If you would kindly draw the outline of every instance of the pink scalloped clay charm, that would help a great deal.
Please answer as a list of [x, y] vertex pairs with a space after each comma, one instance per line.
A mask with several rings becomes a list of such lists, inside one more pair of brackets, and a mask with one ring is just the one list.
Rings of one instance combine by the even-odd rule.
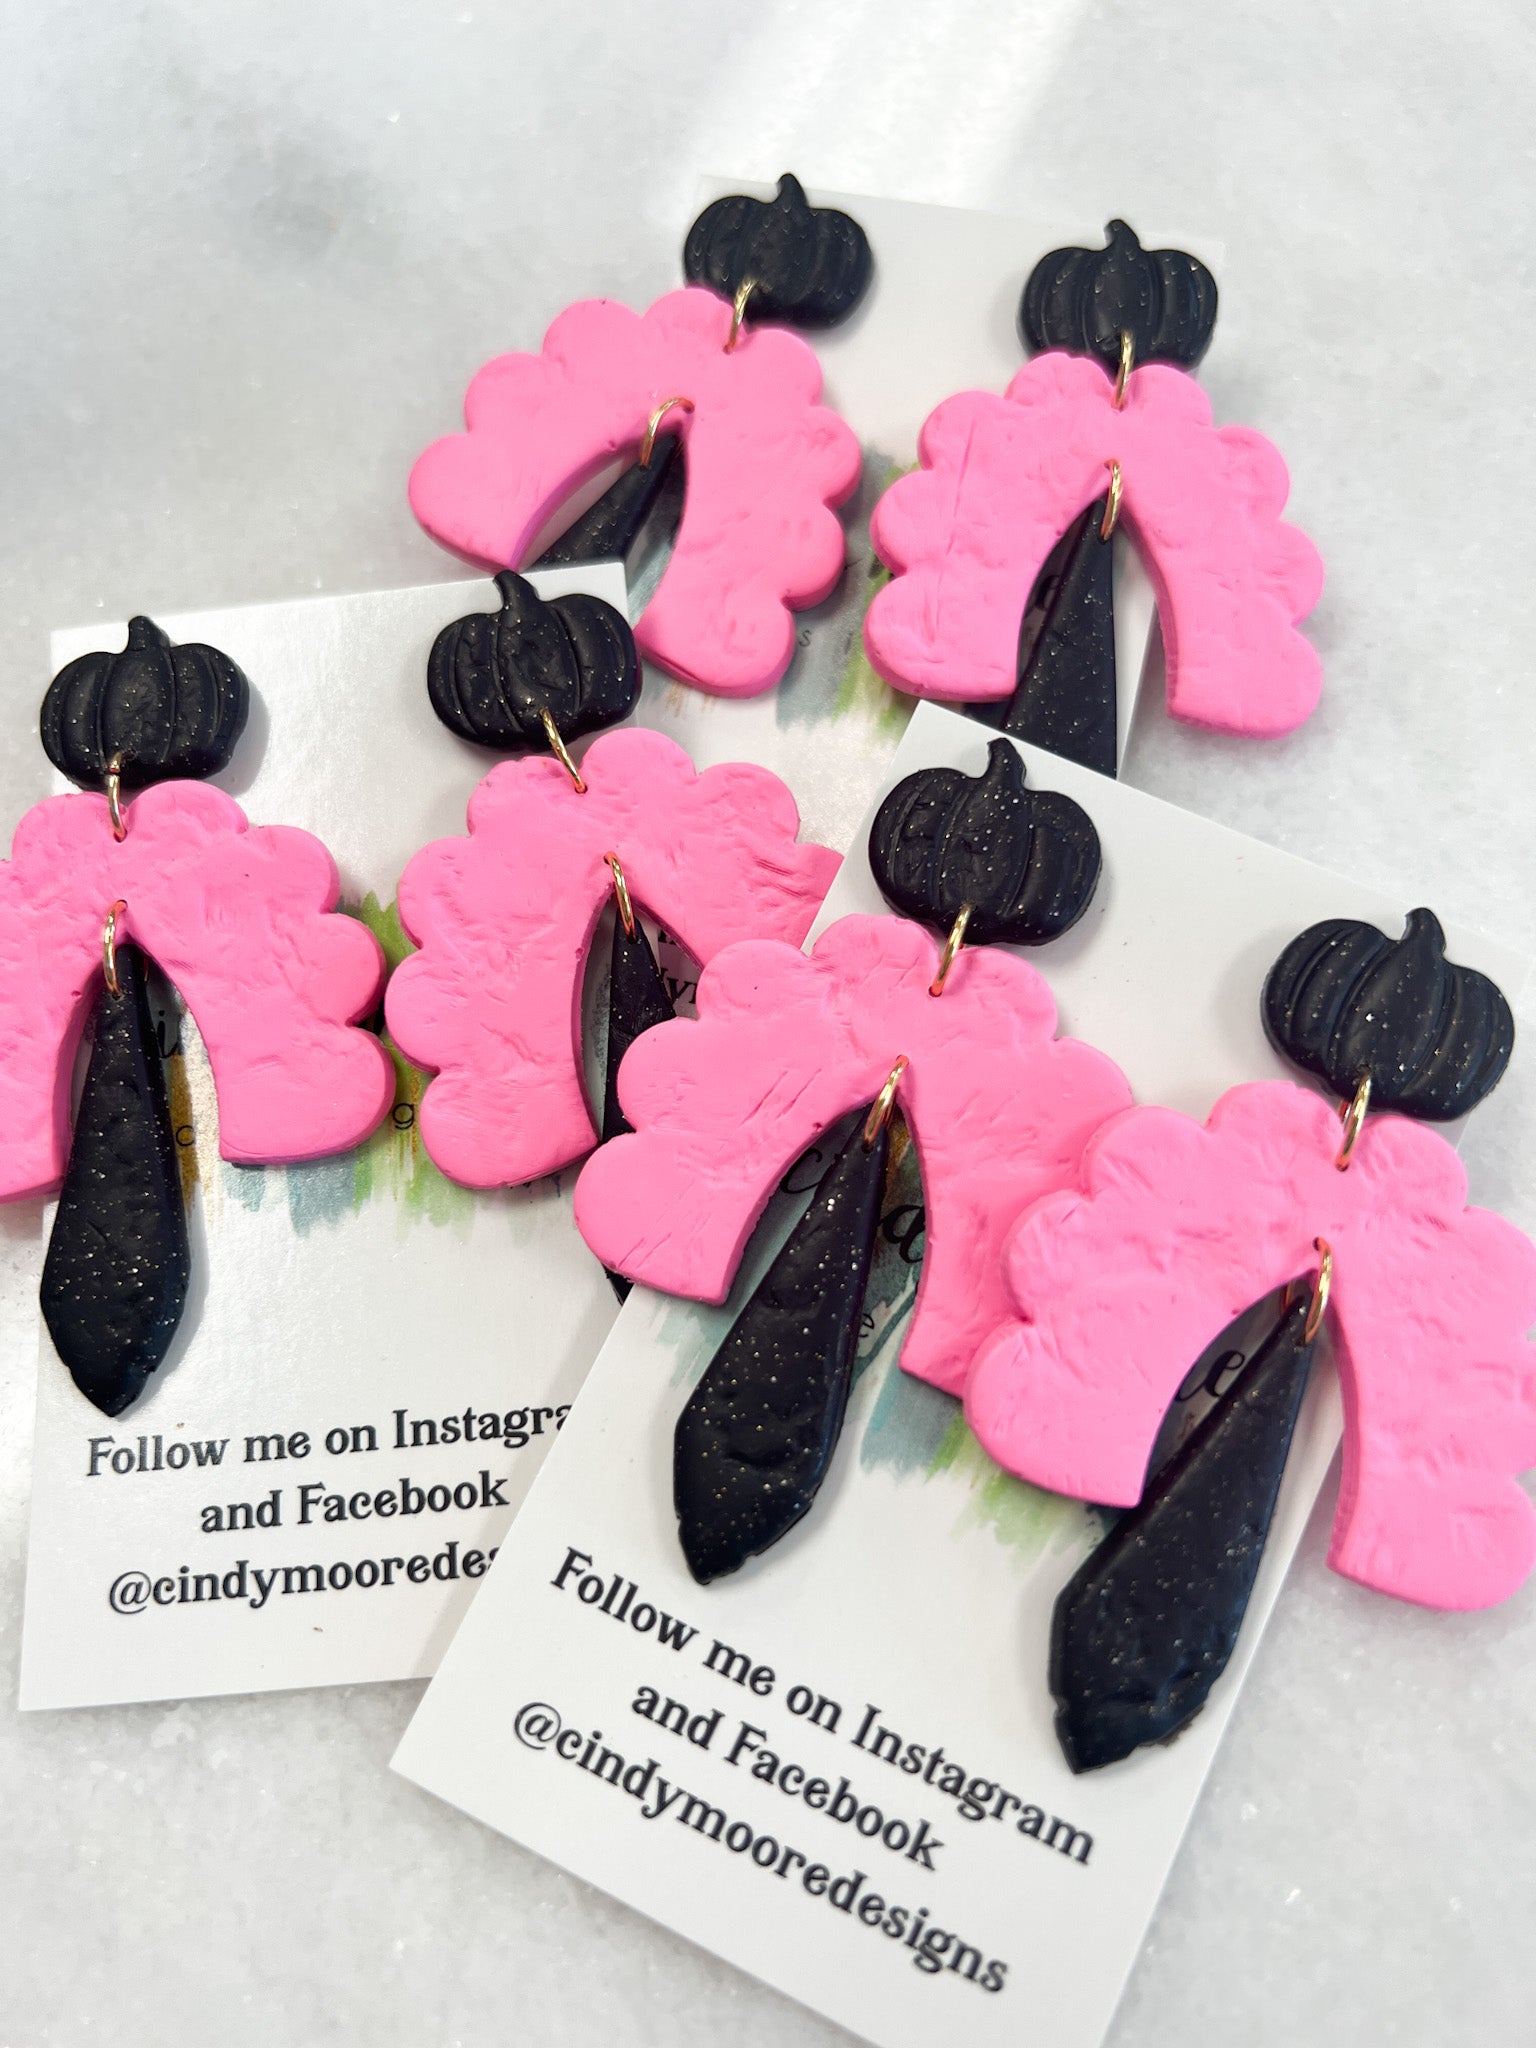
[[798, 811], [788, 787], [767, 769], [732, 763], [698, 773], [682, 748], [655, 731], [628, 727], [597, 738], [582, 758], [583, 795], [556, 760], [540, 756], [499, 764], [469, 800], [469, 837], [436, 841], [412, 857], [397, 891], [402, 923], [421, 949], [397, 968], [385, 998], [389, 1029], [408, 1059], [436, 1073], [422, 1101], [420, 1131], [427, 1151], [444, 1173], [469, 1186], [515, 1185], [557, 1171], [591, 1148], [596, 1137], [581, 1074], [580, 1007], [583, 965], [599, 916], [613, 889], [605, 852], [617, 853], [632, 897], [703, 963], [744, 932], [800, 942], [832, 881], [841, 858], [825, 846], [797, 843]]
[[697, 1020], [661, 1025], [636, 1043], [620, 1070], [620, 1100], [636, 1132], [605, 1145], [584, 1167], [575, 1192], [577, 1225], [605, 1265], [662, 1290], [714, 1303], [725, 1298], [755, 1221], [794, 1160], [846, 1112], [874, 1099], [899, 1055], [910, 1060], [898, 1096], [920, 1157], [927, 1214], [926, 1246], [914, 1315], [900, 1361], [906, 1370], [956, 1393], [975, 1349], [1004, 1302], [1000, 1257], [1003, 1236], [1022, 1203], [1071, 1181], [1088, 1134], [1131, 1100], [1128, 1084], [1109, 1058], [1071, 1039], [1055, 1040], [1055, 1004], [1041, 975], [1015, 955], [987, 947], [961, 952], [939, 1002], [928, 994], [940, 951], [926, 930], [901, 918], [854, 915], [829, 927], [808, 957], [783, 944], [740, 943], [720, 955], [700, 978]]
[[1193, 1361], [1239, 1312], [1277, 1286], [1316, 1271], [1315, 1237], [1326, 1239], [1335, 1255], [1329, 1308], [1345, 1402], [1344, 1468], [1329, 1563], [1361, 1584], [1439, 1609], [1481, 1608], [1513, 1593], [1536, 1562], [1536, 1510], [1512, 1475], [1536, 1463], [1536, 1352], [1525, 1335], [1536, 1320], [1536, 1247], [1501, 1216], [1466, 1205], [1466, 1175], [1452, 1147], [1433, 1131], [1391, 1113], [1367, 1119], [1347, 1173], [1335, 1169], [1340, 1124], [1328, 1102], [1291, 1082], [1265, 1082], [1230, 1089], [1203, 1125], [1163, 1108], [1137, 1108], [1107, 1124], [1086, 1148], [1079, 1191], [1053, 1194], [1019, 1219], [1005, 1254], [1014, 1314], [980, 1349], [966, 1391], [966, 1414], [982, 1443], [1005, 1467], [1042, 1486], [1105, 1504], [1129, 1505], [1139, 1498], [1153, 1442], [1171, 1398]]
[[115, 841], [104, 797], [82, 793], [49, 798], [28, 812], [17, 827], [11, 860], [0, 864], [0, 1200], [49, 1193], [61, 1182], [68, 1153], [71, 1079], [76, 1046], [102, 975], [103, 927], [114, 900], [124, 901], [116, 936], [141, 946], [179, 991], [206, 1045], [217, 1094], [221, 1155], [242, 1164], [297, 1162], [344, 1150], [362, 1141], [384, 1115], [393, 1094], [392, 1063], [374, 1035], [352, 1026], [374, 1007], [385, 974], [382, 950], [364, 925], [335, 911], [340, 879], [325, 847], [307, 831], [285, 826], [252, 827], [231, 797], [199, 783], [174, 779], [146, 789], [125, 806], [126, 836]]
[[732, 307], [708, 290], [688, 288], [665, 294], [641, 316], [613, 300], [587, 300], [567, 308], [550, 326], [540, 354], [512, 353], [493, 359], [473, 379], [464, 403], [467, 432], [438, 440], [418, 458], [408, 485], [412, 509], [434, 538], [480, 565], [515, 569], [544, 524], [578, 487], [616, 457], [637, 450], [651, 413], [668, 400], [692, 400], [667, 411], [664, 425], [684, 438], [687, 497], [672, 557], [635, 631], [644, 656], [701, 688], [726, 696], [755, 695], [778, 682], [794, 650], [793, 612], [829, 596], [844, 565], [844, 532], [834, 512], [857, 484], [862, 462], [857, 439], [841, 417], [819, 403], [823, 380], [817, 356], [796, 334], [770, 327], [747, 329], [727, 353]]
[[1166, 658], [1168, 708], [1174, 716], [1218, 730], [1263, 737], [1291, 731], [1311, 714], [1320, 691], [1320, 659], [1295, 626], [1317, 603], [1322, 564], [1309, 539], [1280, 519], [1289, 489], [1285, 463], [1265, 437], [1245, 427], [1213, 428], [1209, 399], [1186, 372], [1156, 363], [1132, 372], [1119, 410], [1112, 381], [1092, 359], [1049, 351], [1023, 367], [1003, 395], [966, 391], [938, 405], [921, 430], [921, 469], [896, 481], [878, 501], [870, 528], [876, 551], [895, 573], [865, 615], [865, 645], [872, 664], [889, 683], [914, 694], [963, 702], [1010, 697], [1018, 682], [1018, 643], [1024, 604], [1052, 547], [1077, 516], [1107, 489], [1110, 463], [1120, 464], [1123, 495], [1121, 517], [1146, 561], [1155, 588]]

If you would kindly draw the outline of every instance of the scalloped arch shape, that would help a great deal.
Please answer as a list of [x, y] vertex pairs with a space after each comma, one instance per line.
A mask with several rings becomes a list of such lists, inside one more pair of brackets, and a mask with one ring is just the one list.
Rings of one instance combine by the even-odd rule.
[[965, 702], [1008, 698], [1016, 687], [1020, 623], [1028, 595], [1060, 534], [1107, 488], [1109, 462], [1122, 465], [1122, 521], [1144, 558], [1155, 587], [1166, 658], [1168, 709], [1175, 717], [1225, 732], [1267, 737], [1293, 730], [1315, 709], [1321, 686], [1320, 657], [1295, 627], [1317, 602], [1324, 572], [1313, 543], [1281, 518], [1289, 487], [1285, 463], [1265, 437], [1245, 427], [1214, 428], [1209, 400], [1194, 379], [1178, 369], [1153, 364], [1131, 373], [1123, 409], [1114, 408], [1112, 382], [1094, 360], [1052, 352], [1028, 362], [1003, 395], [966, 391], [938, 405], [921, 429], [920, 469], [894, 482], [875, 506], [871, 530], [876, 552], [894, 573], [865, 615], [865, 644], [871, 663], [888, 682], [915, 695]]
[[680, 395], [692, 399], [692, 411], [672, 410], [663, 424], [683, 437], [688, 481], [674, 552], [634, 635], [642, 653], [661, 667], [716, 695], [751, 695], [770, 688], [784, 675], [794, 651], [793, 613], [829, 596], [845, 563], [844, 533], [835, 512], [857, 485], [862, 460], [857, 439], [840, 416], [821, 404], [822, 369], [811, 347], [787, 329], [752, 328], [726, 353], [732, 308], [707, 290], [688, 288], [663, 295], [641, 316], [614, 300], [578, 301], [555, 318], [539, 353], [510, 353], [491, 360], [472, 380], [465, 401], [466, 432], [437, 440], [416, 460], [408, 488], [417, 520], [441, 543], [483, 567], [517, 568], [543, 524], [578, 487], [617, 456], [636, 453], [652, 408]]
[[716, 1303], [725, 1298], [751, 1231], [792, 1161], [846, 1113], [875, 1097], [900, 1053], [911, 1061], [897, 1096], [918, 1148], [928, 1231], [919, 1290], [901, 1358], [903, 1369], [957, 1394], [972, 1356], [1005, 1302], [1000, 1248], [1022, 1204], [1071, 1181], [1089, 1133], [1131, 1100], [1128, 1084], [1108, 1057], [1072, 1039], [1055, 1039], [1055, 1005], [1043, 977], [1019, 957], [991, 947], [961, 952], [940, 1002], [928, 995], [940, 949], [923, 928], [898, 917], [852, 915], [828, 927], [808, 956], [785, 944], [741, 943], [725, 950], [700, 976], [697, 1019], [661, 1025], [636, 1042], [619, 1071], [620, 1102], [635, 1131], [594, 1153], [577, 1181], [576, 1224], [607, 1266], [666, 1291]]
[[1330, 1312], [1345, 1402], [1344, 1470], [1329, 1559], [1335, 1570], [1375, 1589], [1439, 1609], [1481, 1608], [1515, 1592], [1536, 1562], [1536, 1509], [1513, 1476], [1536, 1463], [1536, 1246], [1501, 1216], [1466, 1205], [1466, 1172], [1446, 1139], [1399, 1115], [1368, 1118], [1348, 1172], [1335, 1169], [1340, 1127], [1330, 1103], [1291, 1082], [1271, 1081], [1228, 1090], [1204, 1125], [1164, 1108], [1136, 1108], [1108, 1123], [1086, 1149], [1079, 1189], [1050, 1196], [1019, 1218], [1005, 1255], [1013, 1314], [979, 1350], [966, 1392], [967, 1419], [998, 1462], [1036, 1484], [1104, 1504], [1130, 1505], [1141, 1495], [1149, 1453], [1168, 1404], [1190, 1365], [1236, 1314], [1276, 1286], [1316, 1270], [1315, 1236], [1327, 1239], [1335, 1256]]
[[797, 840], [799, 813], [787, 785], [765, 768], [736, 762], [698, 772], [681, 746], [654, 730], [627, 728], [599, 736], [581, 759], [586, 792], [578, 795], [558, 761], [541, 756], [501, 763], [476, 787], [468, 808], [469, 837], [437, 840], [411, 858], [397, 890], [402, 923], [421, 949], [396, 968], [385, 999], [389, 1029], [408, 1059], [436, 1074], [423, 1095], [419, 1124], [425, 1149], [445, 1174], [470, 1187], [516, 1185], [557, 1171], [590, 1149], [597, 1139], [582, 1079], [580, 1040], [581, 973], [599, 916], [613, 889], [604, 853], [617, 851], [634, 903], [652, 913], [702, 964], [743, 933], [801, 941], [840, 864], [835, 851]]
[[394, 1095], [393, 1067], [376, 1036], [354, 1025], [374, 1007], [385, 976], [382, 950], [366, 926], [336, 911], [340, 880], [327, 848], [307, 831], [285, 826], [252, 827], [231, 797], [202, 783], [174, 780], [149, 787], [124, 806], [126, 837], [114, 841], [105, 798], [87, 793], [49, 798], [27, 813], [17, 828], [11, 860], [0, 864], [0, 1200], [47, 1193], [59, 1184], [68, 1157], [72, 1061], [100, 976], [104, 917], [115, 899], [126, 901], [118, 937], [135, 942], [159, 965], [191, 1010], [207, 1049], [218, 1099], [221, 1154], [236, 1164], [299, 1162], [352, 1148], [378, 1124]]

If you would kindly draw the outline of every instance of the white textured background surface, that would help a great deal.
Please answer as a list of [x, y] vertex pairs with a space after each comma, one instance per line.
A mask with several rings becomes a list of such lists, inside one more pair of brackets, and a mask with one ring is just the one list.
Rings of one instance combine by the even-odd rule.
[[[1176, 800], [1396, 890], [1410, 876], [1437, 907], [1536, 953], [1536, 502], [1530, 337], [1536, 333], [1536, 29], [1526, 1], [1330, 0], [945, 0], [638, 0], [619, 6], [283, 0], [6, 0], [0, 36], [0, 517], [0, 839], [47, 784], [34, 726], [50, 625], [459, 573], [412, 525], [401, 488], [411, 456], [449, 423], [470, 370], [500, 347], [533, 345], [558, 305], [600, 291], [641, 303], [672, 281], [697, 173], [717, 167], [1002, 210], [1046, 195], [1088, 238], [1110, 213], [1224, 239], [1222, 320], [1203, 374], [1221, 418], [1260, 425], [1291, 460], [1294, 515], [1322, 546], [1330, 581], [1312, 627], [1328, 664], [1324, 711], [1290, 742], [1248, 747], [1144, 721], [1134, 779]], [[15, 1717], [39, 1215], [0, 1211], [6, 1267], [0, 1394], [0, 2048], [274, 2044], [713, 2043], [779, 2048], [843, 2037], [421, 1796], [383, 1770], [415, 1687]], [[1536, 1587], [1492, 1615], [1445, 1619], [1391, 1606], [1324, 1571], [1325, 1498], [1238, 1712], [1112, 2037], [1114, 2048], [1488, 2042], [1530, 2038], [1536, 1862]], [[1475, 1196], [1536, 1231], [1536, 1013], [1512, 1072], [1465, 1146]]]

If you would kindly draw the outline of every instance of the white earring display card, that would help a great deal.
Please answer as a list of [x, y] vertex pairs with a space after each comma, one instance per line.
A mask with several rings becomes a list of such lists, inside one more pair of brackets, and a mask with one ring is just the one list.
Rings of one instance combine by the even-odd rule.
[[[1301, 1415], [1266, 1555], [1235, 1655], [1202, 1714], [1172, 1743], [1076, 1778], [1058, 1749], [1046, 1673], [1052, 1604], [1101, 1528], [1095, 1511], [1012, 1480], [983, 1454], [953, 1399], [902, 1373], [898, 1358], [915, 1291], [921, 1191], [892, 1192], [866, 1303], [859, 1375], [830, 1476], [806, 1518], [772, 1550], [707, 1587], [691, 1579], [678, 1544], [672, 1489], [673, 1430], [680, 1410], [817, 1175], [793, 1175], [759, 1230], [729, 1303], [714, 1311], [635, 1289], [398, 1750], [395, 1767], [426, 1788], [883, 2048], [924, 2048], [936, 2041], [1093, 2048], [1101, 2039], [1338, 1439], [1341, 1412], [1331, 1370], [1318, 1370]], [[1362, 917], [1395, 931], [1410, 906], [1026, 747], [1029, 783], [1068, 794], [1094, 818], [1104, 850], [1100, 889], [1078, 927], [1033, 957], [1057, 998], [1060, 1030], [1111, 1054], [1144, 1100], [1203, 1116], [1227, 1087], [1284, 1071], [1261, 1030], [1258, 996], [1268, 967], [1292, 936], [1323, 917]], [[921, 706], [886, 773], [885, 787], [920, 767], [984, 768], [989, 734], [950, 712]], [[861, 829], [818, 922], [885, 908], [871, 878]], [[1526, 965], [1471, 932], [1452, 933], [1451, 951], [1518, 994]]]

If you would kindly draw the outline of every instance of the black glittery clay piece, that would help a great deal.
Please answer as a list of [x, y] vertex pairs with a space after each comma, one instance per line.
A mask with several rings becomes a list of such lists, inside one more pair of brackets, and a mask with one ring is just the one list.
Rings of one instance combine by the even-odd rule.
[[1022, 653], [1018, 686], [1002, 722], [1002, 731], [1110, 777], [1116, 776], [1118, 731], [1113, 586], [1113, 542], [1099, 537], [1109, 501], [1103, 497], [1091, 504], [1068, 534], [1060, 564], [1045, 594], [1044, 611], [1035, 636]]
[[1149, 1487], [1142, 1502], [1124, 1514], [1059, 1595], [1053, 1614], [1049, 1671], [1058, 1738], [1072, 1771], [1082, 1773], [1119, 1761], [1143, 1745], [1172, 1739], [1200, 1712], [1236, 1645], [1267, 1539], [1310, 1365], [1311, 1347], [1302, 1341], [1310, 1303], [1306, 1291]]
[[1135, 363], [1165, 362], [1191, 369], [1209, 345], [1217, 310], [1217, 287], [1211, 272], [1193, 256], [1177, 249], [1145, 250], [1128, 224], [1116, 219], [1107, 225], [1105, 249], [1060, 248], [1041, 259], [1028, 278], [1019, 309], [1019, 331], [1031, 353], [1058, 349], [1096, 357], [1108, 371], [1119, 373], [1122, 333], [1131, 334]]
[[873, 264], [869, 241], [857, 221], [838, 209], [811, 206], [797, 178], [787, 172], [779, 180], [776, 198], [766, 202], [741, 194], [714, 201], [692, 224], [683, 249], [684, 272], [690, 283], [706, 286], [730, 301], [747, 278], [755, 284], [745, 314], [750, 321], [774, 321], [810, 329], [835, 325], [853, 311], [869, 285]]
[[163, 1068], [148, 1003], [144, 960], [136, 948], [123, 943], [115, 952], [120, 995], [103, 989], [96, 1008], [95, 1037], [42, 1276], [40, 1302], [53, 1344], [81, 1392], [102, 1412], [117, 1417], [133, 1403], [165, 1356], [183, 1313], [190, 1273], [188, 1234]]
[[1410, 911], [1403, 937], [1394, 942], [1370, 923], [1348, 920], [1323, 921], [1300, 934], [1277, 960], [1265, 983], [1261, 1007], [1266, 1032], [1276, 1049], [1298, 1066], [1323, 1078], [1340, 1098], [1351, 1098], [1365, 1077], [1371, 1080], [1370, 1106], [1438, 1122], [1462, 1116], [1485, 1098], [1502, 1078], [1513, 1049], [1514, 1022], [1507, 1000], [1489, 976], [1446, 960], [1442, 927], [1430, 909]]
[[250, 691], [245, 674], [219, 649], [197, 643], [176, 646], [153, 620], [140, 616], [129, 621], [126, 647], [118, 653], [92, 652], [68, 664], [53, 679], [42, 703], [40, 729], [43, 746], [52, 764], [75, 783], [99, 790], [114, 756], [121, 757], [121, 783], [126, 788], [138, 788], [171, 778], [208, 778], [227, 766], [247, 720]]
[[639, 666], [629, 622], [611, 605], [587, 594], [571, 594], [543, 600], [524, 577], [508, 570], [495, 578], [503, 602], [498, 612], [469, 614], [445, 627], [433, 643], [428, 666], [428, 691], [435, 714], [459, 737], [490, 748], [548, 748], [541, 713], [547, 709], [565, 742], [619, 722], [632, 709], [639, 691]]
[[[672, 1018], [675, 1012], [644, 929], [637, 923], [633, 939], [626, 934], [622, 920], [616, 916], [611, 954], [606, 1068], [601, 1137], [603, 1143], [633, 1130], [619, 1104], [617, 1084], [619, 1067], [626, 1052], [645, 1031]], [[625, 1276], [609, 1271], [609, 1278], [620, 1301], [625, 1300], [633, 1285]]]
[[827, 1473], [843, 1423], [851, 1383], [866, 1286], [881, 1206], [889, 1139], [885, 1128], [865, 1152], [862, 1118], [818, 1185], [812, 1201], [741, 1313], [678, 1419], [674, 1448], [674, 1498], [683, 1552], [694, 1579], [704, 1584], [731, 1572], [781, 1539], [808, 1512]]
[[950, 768], [923, 769], [903, 779], [883, 801], [869, 834], [869, 858], [877, 885], [896, 910], [947, 935], [965, 903], [972, 906], [966, 943], [1042, 944], [1063, 934], [1083, 915], [1093, 896], [1100, 870], [1100, 844], [1092, 821], [1079, 805], [1060, 793], [1027, 788], [1023, 758], [1007, 740], [992, 741], [987, 768], [978, 778]]
[[657, 435], [647, 467], [634, 462], [531, 566], [538, 569], [611, 561], [629, 564], [633, 554], [674, 537], [681, 518], [686, 478], [680, 435]]

